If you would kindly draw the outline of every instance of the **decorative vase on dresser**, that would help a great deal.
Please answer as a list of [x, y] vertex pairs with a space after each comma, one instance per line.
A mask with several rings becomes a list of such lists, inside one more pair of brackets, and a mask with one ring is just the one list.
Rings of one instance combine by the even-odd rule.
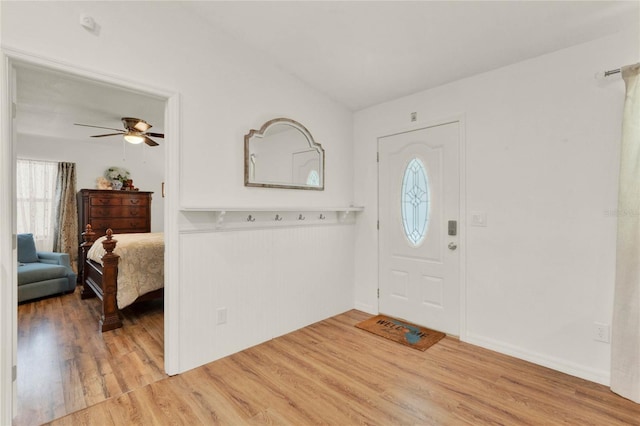
[[[78, 221], [80, 233], [84, 232], [87, 224], [91, 225], [93, 230], [96, 234], [96, 238], [105, 235], [108, 228], [112, 229], [114, 234], [121, 233], [141, 233], [150, 232], [151, 226], [151, 210], [152, 192], [136, 191], [123, 191], [88, 189], [83, 189], [78, 192]], [[81, 250], [79, 250], [78, 263], [78, 277], [81, 277], [82, 268], [84, 261]], [[83, 242], [80, 234], [79, 235], [79, 244]]]

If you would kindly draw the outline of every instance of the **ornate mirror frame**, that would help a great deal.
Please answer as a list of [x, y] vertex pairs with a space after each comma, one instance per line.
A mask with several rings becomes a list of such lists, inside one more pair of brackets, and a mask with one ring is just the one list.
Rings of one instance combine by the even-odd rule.
[[[324, 190], [324, 171], [325, 167], [324, 162], [325, 152], [320, 144], [315, 142], [309, 131], [300, 123], [294, 120], [286, 118], [276, 118], [266, 122], [259, 130], [252, 129], [244, 137], [244, 182], [246, 187], [258, 187], [311, 190]], [[319, 179], [319, 185], [314, 185], [302, 184], [294, 182], [272, 182], [256, 180], [252, 175], [251, 170], [255, 167], [255, 163], [252, 165], [251, 141], [262, 139], [267, 135], [269, 130], [275, 126], [284, 124], [298, 130], [305, 139], [308, 144], [309, 151], [316, 151], [318, 155], [319, 169], [317, 172]]]

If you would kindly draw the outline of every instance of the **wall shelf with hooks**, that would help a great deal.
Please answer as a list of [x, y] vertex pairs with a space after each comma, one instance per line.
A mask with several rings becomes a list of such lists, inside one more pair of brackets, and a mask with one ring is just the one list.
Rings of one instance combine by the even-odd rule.
[[363, 211], [364, 207], [350, 206], [348, 207], [218, 207], [182, 207], [181, 212], [181, 232], [203, 232], [231, 230], [269, 228], [299, 226], [330, 225], [350, 224], [355, 222], [356, 213]]

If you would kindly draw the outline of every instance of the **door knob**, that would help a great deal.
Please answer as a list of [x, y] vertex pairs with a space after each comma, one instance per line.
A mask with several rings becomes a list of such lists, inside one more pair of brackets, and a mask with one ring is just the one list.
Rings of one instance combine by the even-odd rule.
[[451, 250], [456, 250], [457, 248], [457, 247], [456, 243], [452, 242], [451, 241], [448, 245], [448, 248]]

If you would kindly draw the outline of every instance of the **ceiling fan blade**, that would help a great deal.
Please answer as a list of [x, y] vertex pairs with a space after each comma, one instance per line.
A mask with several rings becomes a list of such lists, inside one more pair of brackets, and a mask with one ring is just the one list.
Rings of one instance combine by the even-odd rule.
[[124, 130], [112, 128], [99, 126], [89, 125], [84, 124], [74, 123], [74, 125], [87, 127], [104, 129], [111, 130], [122, 131]]
[[164, 138], [164, 134], [160, 133], [146, 132], [145, 135], [160, 138]]
[[158, 146], [159, 144], [148, 137], [145, 136], [145, 143], [149, 146]]
[[123, 132], [119, 133], [106, 134], [98, 135], [94, 135], [90, 137], [104, 137], [109, 136], [122, 135], [125, 133]]

